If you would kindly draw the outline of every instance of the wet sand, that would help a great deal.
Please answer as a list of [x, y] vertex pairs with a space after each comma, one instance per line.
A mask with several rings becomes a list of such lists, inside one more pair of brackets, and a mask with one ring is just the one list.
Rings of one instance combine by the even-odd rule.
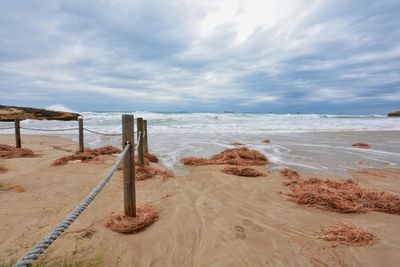
[[[309, 172], [348, 177], [347, 169], [370, 168], [400, 168], [400, 131], [343, 131], [321, 132], [303, 132], [289, 133], [265, 132], [265, 134], [243, 134], [232, 132], [233, 133], [213, 134], [200, 133], [196, 134], [154, 134], [150, 135], [151, 144], [165, 165], [172, 167], [180, 174], [185, 174], [185, 170], [175, 158], [194, 156], [208, 157], [230, 147], [231, 142], [239, 142], [264, 153], [270, 158], [271, 165], [267, 167], [271, 170], [286, 167], [294, 168]], [[352, 143], [364, 142], [370, 144], [371, 148], [365, 149], [352, 147]], [[269, 139], [270, 143], [263, 143], [263, 139]]]
[[[283, 193], [289, 189], [282, 185], [283, 177], [276, 171], [270, 171], [266, 177], [248, 178], [229, 175], [219, 172], [224, 166], [203, 166], [199, 167], [185, 167], [187, 174], [166, 180], [156, 178], [137, 182], [137, 204], [152, 203], [160, 211], [160, 219], [142, 232], [126, 235], [113, 232], [104, 226], [104, 219], [110, 212], [123, 210], [122, 172], [118, 170], [111, 181], [61, 238], [53, 244], [47, 257], [57, 257], [67, 263], [95, 257], [101, 259], [100, 266], [398, 266], [400, 243], [400, 216], [376, 212], [361, 214], [340, 214], [301, 206], [289, 201]], [[0, 259], [7, 260], [19, 257], [53, 228], [74, 207], [85, 197], [110, 168], [115, 159], [108, 155], [104, 163], [76, 163], [55, 167], [49, 166], [52, 160], [76, 150], [77, 144], [60, 137], [24, 136], [24, 145], [39, 155], [34, 158], [0, 160], [0, 164], [8, 168], [9, 172], [0, 175], [0, 182], [4, 184], [18, 184], [24, 188], [25, 192], [4, 191], [0, 192], [0, 247]], [[363, 247], [351, 247], [317, 239], [315, 232], [323, 225], [329, 225], [339, 220], [346, 220], [375, 234], [380, 239], [375, 245]], [[400, 194], [400, 170], [387, 168], [381, 169], [360, 169], [353, 170], [347, 174], [359, 180], [361, 184]], [[1, 142], [12, 145], [15, 137], [2, 135]], [[94, 229], [94, 233], [88, 236], [84, 235], [81, 229]], [[305, 178], [313, 175], [302, 172]], [[266, 171], [262, 165], [258, 170]], [[324, 177], [334, 178], [326, 173]]]

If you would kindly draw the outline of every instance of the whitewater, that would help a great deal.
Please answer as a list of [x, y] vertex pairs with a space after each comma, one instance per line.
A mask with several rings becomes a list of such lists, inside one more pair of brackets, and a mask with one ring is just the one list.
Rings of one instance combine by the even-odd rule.
[[[209, 156], [231, 146], [232, 142], [240, 142], [265, 153], [271, 162], [269, 169], [281, 168], [283, 166], [300, 168], [308, 171], [338, 173], [345, 175], [347, 169], [360, 167], [360, 162], [367, 162], [365, 167], [392, 167], [400, 165], [400, 143], [398, 139], [400, 128], [400, 118], [390, 118], [385, 115], [284, 114], [234, 113], [165, 113], [143, 112], [80, 112], [84, 119], [84, 126], [89, 129], [100, 132], [111, 134], [121, 134], [121, 114], [133, 113], [135, 118], [142, 117], [148, 120], [149, 142], [150, 151], [158, 155], [164, 164], [179, 174], [184, 174], [184, 169], [179, 162], [179, 158], [186, 156]], [[77, 127], [77, 122], [26, 120], [20, 123], [22, 127], [50, 129], [57, 129]], [[85, 132], [85, 144], [90, 147], [95, 147], [107, 144], [120, 145], [120, 137], [102, 136]], [[367, 142], [373, 147], [370, 149], [358, 149], [350, 146], [355, 142]], [[77, 142], [77, 132], [55, 132], [51, 135], [68, 136]], [[46, 132], [23, 130], [22, 134], [50, 134]], [[0, 123], [0, 127], [9, 127], [12, 123]], [[270, 145], [262, 142], [266, 139], [270, 139]], [[14, 133], [10, 130], [1, 133]]]

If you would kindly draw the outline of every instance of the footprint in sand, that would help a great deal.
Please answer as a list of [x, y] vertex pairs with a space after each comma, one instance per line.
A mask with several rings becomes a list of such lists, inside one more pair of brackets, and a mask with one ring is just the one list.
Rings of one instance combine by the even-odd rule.
[[250, 220], [248, 219], [243, 219], [242, 222], [245, 226], [253, 227], [251, 228], [257, 232], [264, 232], [264, 229], [261, 227], [255, 224]]
[[236, 238], [239, 239], [245, 239], [247, 237], [245, 231], [245, 230], [242, 226], [236, 225], [234, 228], [236, 234]]

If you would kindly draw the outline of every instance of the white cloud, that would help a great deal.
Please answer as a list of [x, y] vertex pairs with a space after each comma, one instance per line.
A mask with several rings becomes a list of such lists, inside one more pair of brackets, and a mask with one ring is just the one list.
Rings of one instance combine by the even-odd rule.
[[[2, 26], [0, 30], [0, 92], [3, 98], [16, 100], [18, 95], [24, 98], [41, 99], [47, 103], [56, 103], [55, 95], [65, 97], [68, 104], [75, 101], [74, 95], [89, 94], [95, 96], [88, 100], [94, 108], [97, 100], [106, 98], [129, 104], [140, 103], [156, 105], [173, 104], [200, 105], [225, 104], [250, 107], [268, 103], [273, 104], [326, 102], [333, 103], [370, 101], [374, 96], [380, 101], [390, 101], [397, 96], [396, 91], [400, 82], [398, 71], [400, 67], [400, 33], [397, 26], [400, 20], [393, 14], [394, 6], [385, 6], [375, 1], [353, 1], [344, 3], [335, 1], [278, 0], [264, 1], [251, 0], [245, 1], [235, 0], [195, 2], [180, 0], [166, 2], [122, 1], [97, 1], [92, 3], [55, 1], [50, 5], [11, 3], [0, 11]], [[110, 106], [116, 104], [110, 100]]]

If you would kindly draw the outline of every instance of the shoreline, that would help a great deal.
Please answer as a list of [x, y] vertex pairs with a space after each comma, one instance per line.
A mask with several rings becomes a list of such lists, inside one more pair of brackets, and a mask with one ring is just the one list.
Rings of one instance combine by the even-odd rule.
[[[349, 131], [293, 133], [281, 134], [268, 133], [255, 135], [251, 134], [210, 135], [198, 134], [160, 134], [149, 132], [150, 144], [150, 150], [159, 156], [161, 163], [167, 167], [174, 170], [178, 175], [185, 175], [186, 171], [179, 162], [178, 158], [194, 155], [205, 157], [212, 155], [232, 146], [232, 142], [240, 142], [251, 148], [258, 150], [266, 154], [272, 163], [270, 168], [277, 169], [284, 167], [295, 168], [308, 172], [325, 173], [347, 177], [348, 170], [364, 167], [378, 168], [391, 167], [400, 167], [400, 142], [398, 138], [400, 131], [361, 131], [355, 132]], [[85, 134], [85, 146], [92, 148], [107, 145], [120, 146], [121, 141], [120, 137], [107, 137]], [[55, 136], [66, 138], [72, 142], [78, 142], [77, 135], [48, 134], [43, 135], [25, 134], [26, 137], [45, 136]], [[354, 148], [352, 143], [365, 142], [371, 145], [370, 149]], [[6, 138], [13, 138], [13, 134], [0, 134]], [[266, 138], [271, 141], [267, 144], [261, 141]], [[22, 133], [22, 143], [24, 140], [24, 133]]]
[[[263, 266], [267, 265], [306, 266], [323, 263], [332, 266], [340, 265], [340, 261], [352, 266], [397, 266], [400, 243], [400, 234], [398, 230], [400, 216], [376, 212], [360, 214], [341, 214], [298, 205], [287, 200], [286, 196], [280, 193], [289, 190], [282, 183], [284, 179], [278, 171], [268, 171], [267, 177], [247, 178], [221, 173], [222, 165], [184, 167], [188, 174], [165, 180], [155, 178], [136, 182], [137, 202], [139, 206], [148, 203], [154, 204], [160, 212], [160, 219], [142, 232], [126, 235], [113, 232], [104, 226], [104, 219], [110, 212], [123, 210], [122, 172], [118, 171], [104, 189], [93, 202], [60, 238], [53, 244], [49, 254], [41, 258], [69, 261], [101, 260], [98, 266], [150, 266], [228, 266]], [[27, 136], [24, 143], [39, 155], [33, 158], [0, 160], [0, 164], [7, 166], [9, 172], [0, 175], [0, 182], [21, 185], [25, 191], [21, 193], [10, 191], [0, 192], [0, 202], [13, 204], [0, 206], [0, 241], [0, 259], [7, 260], [19, 257], [59, 222], [97, 183], [109, 169], [116, 158], [108, 156], [104, 162], [74, 163], [58, 167], [50, 166], [51, 160], [76, 150], [78, 144], [62, 137]], [[351, 247], [316, 239], [315, 232], [323, 225], [328, 225], [339, 220], [349, 221], [374, 233], [380, 239], [375, 245], [363, 247]], [[389, 174], [382, 170], [371, 169], [360, 170], [352, 175], [363, 185], [400, 194], [400, 168]], [[1, 141], [13, 145], [14, 139], [11, 135]], [[316, 175], [300, 171], [301, 175], [307, 178]], [[323, 178], [336, 178], [331, 175], [317, 175]], [[264, 165], [255, 169], [264, 170]]]

